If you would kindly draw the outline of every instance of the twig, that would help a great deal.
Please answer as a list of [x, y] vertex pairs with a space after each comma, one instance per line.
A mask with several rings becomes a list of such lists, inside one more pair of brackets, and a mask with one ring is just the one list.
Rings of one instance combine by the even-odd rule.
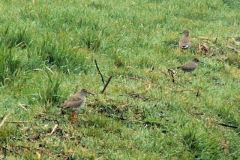
[[103, 90], [101, 92], [102, 95], [106, 89], [112, 78], [112, 77], [111, 75], [108, 79], [108, 80], [104, 86]]
[[58, 124], [55, 124], [53, 128], [52, 127], [52, 131], [48, 134], [50, 136], [55, 132], [58, 127]]
[[150, 72], [152, 72], [156, 69], [155, 68], [153, 65], [150, 69]]
[[0, 124], [0, 128], [3, 126], [8, 117], [9, 117], [10, 113], [9, 113], [5, 115], [2, 120]]
[[217, 124], [225, 127], [234, 128], [235, 129], [239, 127], [229, 124], [227, 124], [219, 122]]
[[98, 72], [101, 77], [101, 79], [104, 86], [105, 83], [104, 78], [100, 70], [98, 65], [97, 60], [94, 60], [96, 67]]
[[28, 121], [7, 121], [4, 123], [31, 123]]
[[26, 111], [27, 111], [27, 108], [25, 106], [27, 105], [19, 103], [19, 105], [18, 106]]

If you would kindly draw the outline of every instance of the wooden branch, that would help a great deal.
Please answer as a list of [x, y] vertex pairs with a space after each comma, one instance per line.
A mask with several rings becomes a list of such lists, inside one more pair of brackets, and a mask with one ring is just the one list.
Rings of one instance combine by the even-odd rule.
[[235, 129], [239, 127], [229, 124], [227, 124], [219, 122], [217, 124], [225, 127], [234, 128]]
[[94, 61], [98, 72], [101, 77], [101, 79], [104, 86], [105, 83], [104, 78], [100, 70], [96, 59]]
[[112, 77], [111, 75], [108, 79], [108, 80], [104, 86], [103, 90], [101, 92], [102, 95], [106, 89], [112, 78]]
[[10, 113], [9, 113], [5, 115], [2, 120], [0, 124], [0, 128], [3, 126], [8, 117], [9, 117]]

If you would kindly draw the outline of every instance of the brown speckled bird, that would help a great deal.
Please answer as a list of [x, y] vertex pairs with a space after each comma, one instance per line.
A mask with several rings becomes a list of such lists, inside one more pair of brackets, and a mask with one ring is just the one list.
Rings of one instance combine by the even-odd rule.
[[184, 30], [182, 33], [182, 36], [179, 42], [179, 48], [182, 49], [188, 49], [190, 46], [189, 35], [189, 31], [188, 30]]
[[197, 67], [199, 63], [200, 62], [198, 58], [194, 58], [193, 60], [189, 62], [184, 64], [184, 65], [178, 67], [176, 68], [181, 69], [185, 72], [190, 72], [194, 71]]
[[67, 112], [70, 112], [71, 114], [70, 118], [71, 122], [75, 122], [77, 118], [77, 113], [79, 113], [79, 111], [83, 108], [84, 108], [85, 103], [86, 101], [86, 97], [90, 94], [94, 95], [93, 94], [85, 89], [82, 89], [82, 90], [69, 97], [65, 102], [61, 105], [62, 113], [63, 114]]

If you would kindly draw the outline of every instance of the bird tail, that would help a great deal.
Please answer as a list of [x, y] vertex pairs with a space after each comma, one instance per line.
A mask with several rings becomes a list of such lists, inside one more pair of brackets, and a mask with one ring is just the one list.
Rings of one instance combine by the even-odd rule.
[[188, 49], [189, 47], [189, 45], [187, 43], [186, 45], [182, 45], [181, 48], [182, 49]]

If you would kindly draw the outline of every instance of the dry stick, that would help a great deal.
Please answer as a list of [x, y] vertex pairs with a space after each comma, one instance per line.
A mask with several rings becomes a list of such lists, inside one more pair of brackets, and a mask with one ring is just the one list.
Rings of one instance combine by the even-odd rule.
[[52, 127], [52, 131], [48, 134], [50, 136], [55, 132], [58, 127], [58, 124], [55, 124], [53, 128]]
[[5, 115], [0, 124], [0, 128], [3, 126], [8, 117], [9, 117], [10, 113], [9, 113]]
[[21, 102], [18, 106], [26, 111], [28, 111], [27, 108], [23, 105], [25, 104], [21, 104]]
[[7, 121], [4, 123], [18, 123], [16, 124], [21, 123], [32, 123], [29, 121]]
[[234, 128], [235, 129], [239, 127], [229, 124], [227, 124], [218, 122], [217, 124], [225, 127]]
[[98, 65], [97, 60], [94, 60], [96, 67], [98, 72], [101, 77], [101, 79], [104, 86], [105, 83], [104, 78], [100, 70]]
[[103, 90], [101, 92], [102, 95], [106, 89], [112, 78], [112, 77], [111, 75], [108, 79], [108, 80], [104, 86]]

